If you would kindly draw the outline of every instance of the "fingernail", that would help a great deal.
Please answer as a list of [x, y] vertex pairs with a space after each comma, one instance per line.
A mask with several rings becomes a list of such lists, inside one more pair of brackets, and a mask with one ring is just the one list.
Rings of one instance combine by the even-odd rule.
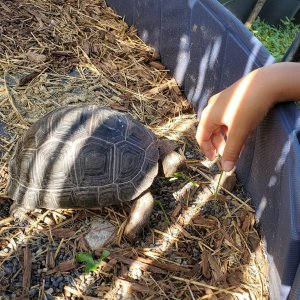
[[228, 172], [232, 170], [234, 168], [235, 164], [233, 161], [224, 161], [222, 164], [223, 171]]
[[206, 155], [208, 159], [212, 161], [213, 160], [214, 160], [216, 156], [216, 152], [213, 150], [212, 150], [208, 152], [207, 151]]

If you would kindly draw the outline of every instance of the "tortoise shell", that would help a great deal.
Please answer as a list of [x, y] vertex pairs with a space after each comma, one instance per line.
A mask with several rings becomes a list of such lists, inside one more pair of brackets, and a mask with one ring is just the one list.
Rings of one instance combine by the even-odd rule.
[[63, 208], [96, 207], [116, 204], [134, 199], [149, 188], [158, 172], [158, 166], [159, 152], [154, 134], [130, 116], [110, 109], [94, 106], [84, 106], [82, 107], [67, 107], [56, 110], [48, 114], [36, 122], [19, 141], [14, 153], [9, 163], [9, 178], [7, 190], [8, 196], [21, 205], [26, 208], [44, 207], [49, 208]]

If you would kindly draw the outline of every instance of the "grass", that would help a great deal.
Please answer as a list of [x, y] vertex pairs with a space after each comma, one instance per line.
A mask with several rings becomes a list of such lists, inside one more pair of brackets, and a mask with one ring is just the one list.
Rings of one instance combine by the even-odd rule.
[[281, 24], [276, 26], [267, 24], [259, 18], [257, 18], [252, 25], [251, 30], [254, 34], [264, 45], [270, 52], [278, 62], [282, 60], [282, 58], [290, 46], [296, 36], [300, 31], [300, 24], [295, 24], [292, 20], [288, 18], [281, 20]]

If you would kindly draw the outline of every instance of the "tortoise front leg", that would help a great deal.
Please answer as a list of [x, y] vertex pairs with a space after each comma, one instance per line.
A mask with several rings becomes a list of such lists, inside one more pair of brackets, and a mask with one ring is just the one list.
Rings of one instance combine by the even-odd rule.
[[15, 219], [18, 219], [22, 221], [27, 220], [28, 218], [27, 214], [32, 211], [31, 209], [27, 209], [25, 208], [21, 205], [15, 202], [11, 205], [10, 210], [10, 216]]
[[153, 208], [154, 204], [154, 200], [153, 197], [150, 192], [147, 192], [135, 200], [132, 206], [129, 216], [129, 220], [125, 228], [124, 233], [125, 238], [133, 242], [144, 227], [148, 224]]

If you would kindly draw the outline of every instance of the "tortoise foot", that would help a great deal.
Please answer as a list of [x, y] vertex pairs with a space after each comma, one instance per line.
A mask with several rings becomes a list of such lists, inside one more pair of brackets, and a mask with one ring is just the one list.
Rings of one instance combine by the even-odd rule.
[[147, 192], [137, 199], [134, 202], [131, 209], [129, 216], [129, 220], [125, 228], [124, 233], [125, 238], [131, 242], [135, 241], [139, 234], [148, 223], [153, 209], [154, 204], [154, 200], [150, 192]]
[[31, 209], [27, 209], [16, 203], [13, 203], [10, 208], [10, 216], [15, 219], [17, 219], [21, 221], [25, 221], [28, 217], [27, 215], [30, 210]]

